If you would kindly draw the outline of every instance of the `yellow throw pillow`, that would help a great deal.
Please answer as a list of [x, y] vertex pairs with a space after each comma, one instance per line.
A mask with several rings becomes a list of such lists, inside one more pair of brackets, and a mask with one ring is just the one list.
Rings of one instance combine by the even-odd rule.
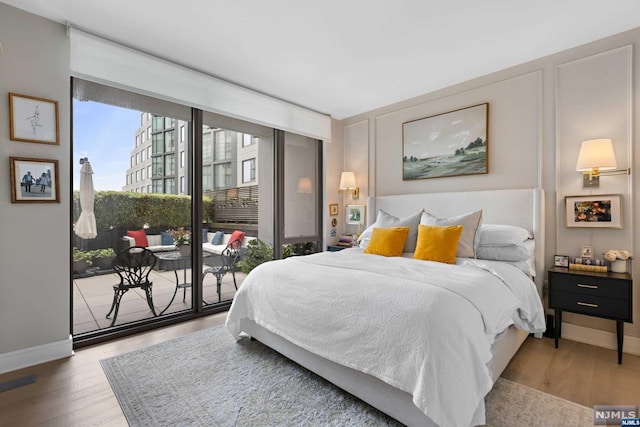
[[458, 225], [452, 226], [441, 226], [419, 225], [416, 249], [414, 253], [414, 258], [416, 259], [433, 261], [452, 264], [456, 263], [456, 254], [459, 240], [463, 230], [463, 226]]
[[381, 255], [390, 257], [395, 256], [401, 256], [410, 228], [408, 227], [393, 227], [389, 228], [374, 228], [372, 232], [370, 241], [364, 251], [364, 253]]

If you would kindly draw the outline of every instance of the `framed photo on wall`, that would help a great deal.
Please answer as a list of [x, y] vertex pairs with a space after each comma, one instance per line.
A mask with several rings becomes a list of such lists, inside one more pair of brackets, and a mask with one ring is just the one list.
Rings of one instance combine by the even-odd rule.
[[15, 141], [30, 142], [48, 144], [59, 145], [58, 112], [58, 102], [51, 100], [13, 93], [9, 93], [10, 121], [10, 139]]
[[565, 207], [566, 227], [591, 228], [622, 228], [621, 194], [614, 194], [610, 195], [565, 196]]
[[329, 212], [330, 216], [337, 216], [339, 213], [339, 205], [336, 203], [329, 205]]
[[365, 225], [365, 205], [347, 205], [346, 210], [346, 223], [350, 225]]
[[403, 123], [403, 180], [408, 180], [488, 173], [488, 119], [489, 103], [481, 104]]
[[10, 169], [11, 199], [12, 203], [60, 203], [59, 192], [58, 160], [27, 158], [10, 157]]

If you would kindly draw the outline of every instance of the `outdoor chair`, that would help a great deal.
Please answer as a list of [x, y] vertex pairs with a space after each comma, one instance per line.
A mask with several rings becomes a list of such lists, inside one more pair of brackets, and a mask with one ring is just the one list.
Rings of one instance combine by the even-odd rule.
[[133, 246], [122, 251], [117, 254], [112, 263], [112, 267], [118, 275], [120, 279], [120, 283], [113, 285], [114, 292], [114, 296], [111, 308], [106, 316], [107, 320], [113, 311], [113, 317], [110, 326], [115, 324], [119, 309], [121, 300], [125, 293], [134, 288], [139, 288], [145, 291], [147, 302], [154, 316], [157, 316], [153, 302], [152, 293], [152, 283], [149, 279], [149, 275], [156, 263], [157, 259], [153, 252], [141, 246]]
[[221, 252], [219, 265], [212, 266], [203, 271], [202, 279], [204, 284], [204, 280], [207, 274], [211, 274], [215, 276], [216, 280], [218, 298], [218, 302], [221, 302], [221, 286], [224, 276], [228, 273], [232, 273], [235, 289], [238, 290], [235, 274], [237, 270], [237, 263], [240, 259], [243, 252], [243, 248], [241, 248], [241, 241], [235, 240], [228, 243], [225, 249]]

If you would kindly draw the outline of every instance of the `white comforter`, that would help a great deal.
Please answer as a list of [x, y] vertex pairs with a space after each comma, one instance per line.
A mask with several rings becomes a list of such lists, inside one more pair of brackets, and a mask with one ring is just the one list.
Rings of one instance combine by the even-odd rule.
[[512, 324], [532, 332], [544, 331], [543, 310], [533, 282], [517, 269], [505, 264], [459, 258], [458, 266], [399, 257], [387, 258], [352, 249], [339, 252], [326, 252], [261, 264], [247, 277], [237, 294], [228, 315], [226, 326], [237, 340], [241, 336], [240, 319], [246, 318], [299, 346], [332, 361], [374, 376], [412, 395], [414, 404], [439, 425], [460, 426], [484, 423], [484, 397], [493, 385], [486, 363], [492, 358], [490, 347], [496, 335]]

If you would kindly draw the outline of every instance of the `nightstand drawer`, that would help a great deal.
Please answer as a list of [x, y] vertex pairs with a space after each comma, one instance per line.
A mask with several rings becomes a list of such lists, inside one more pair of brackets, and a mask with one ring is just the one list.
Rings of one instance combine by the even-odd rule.
[[557, 292], [554, 288], [550, 295], [550, 308], [564, 310], [582, 314], [593, 315], [600, 317], [626, 321], [631, 321], [631, 310], [630, 303], [622, 301], [617, 299], [605, 298], [597, 296], [564, 292]]
[[628, 300], [630, 296], [630, 281], [618, 280], [613, 280], [605, 278], [589, 276], [582, 276], [574, 274], [553, 274], [553, 287], [554, 291], [578, 293], [582, 295]]

